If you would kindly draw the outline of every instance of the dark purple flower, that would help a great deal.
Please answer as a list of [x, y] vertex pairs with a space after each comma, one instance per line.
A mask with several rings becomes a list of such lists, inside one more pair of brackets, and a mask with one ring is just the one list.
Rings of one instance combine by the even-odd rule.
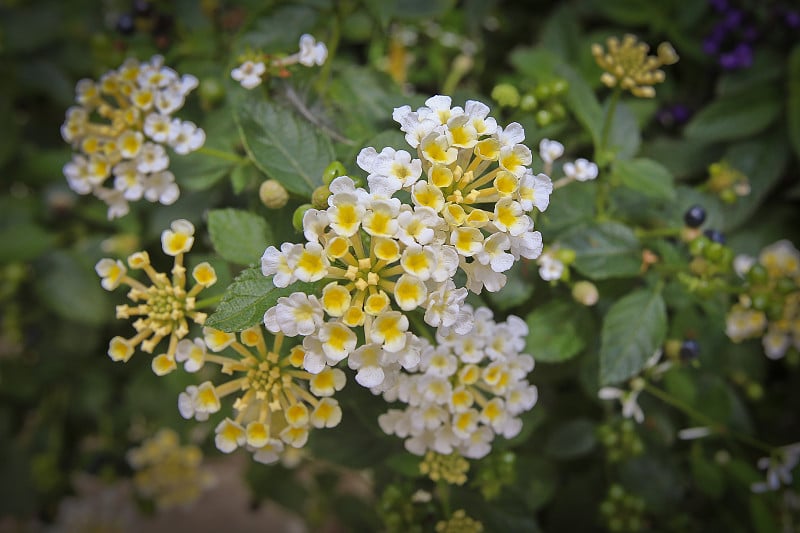
[[713, 36], [708, 36], [710, 37], [705, 38], [703, 42], [703, 51], [708, 55], [716, 55], [719, 49], [719, 41], [713, 38]]
[[734, 30], [740, 26], [744, 16], [742, 11], [738, 10], [730, 10], [726, 15], [722, 23], [727, 29]]
[[686, 106], [682, 104], [674, 104], [672, 107], [672, 113], [675, 123], [680, 124], [687, 122], [691, 115], [691, 110]]
[[784, 20], [787, 26], [794, 29], [800, 27], [800, 11], [793, 11], [787, 10], [784, 15]]
[[728, 0], [709, 0], [709, 4], [713, 7], [712, 8], [719, 12], [723, 12], [727, 10], [729, 6]]

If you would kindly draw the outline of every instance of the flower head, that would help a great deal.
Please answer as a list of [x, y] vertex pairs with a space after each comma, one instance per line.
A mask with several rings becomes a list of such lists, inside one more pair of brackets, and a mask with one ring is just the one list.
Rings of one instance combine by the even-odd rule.
[[128, 269], [143, 270], [150, 282], [149, 286], [129, 276], [125, 265], [120, 261], [106, 258], [99, 261], [94, 269], [102, 279], [101, 285], [107, 290], [113, 290], [121, 284], [129, 285], [128, 297], [135, 305], [118, 305], [116, 311], [117, 318], [139, 317], [132, 323], [137, 333], [132, 338], [114, 337], [110, 342], [108, 353], [114, 361], [127, 361], [139, 345], [144, 352], [152, 353], [164, 337], [169, 339], [167, 351], [158, 355], [153, 359], [152, 366], [155, 373], [161, 375], [171, 372], [176, 367], [175, 358], [180, 340], [189, 333], [189, 320], [202, 325], [207, 315], [195, 309], [195, 297], [206, 287], [213, 285], [216, 281], [216, 273], [209, 263], [201, 263], [192, 270], [194, 285], [190, 290], [186, 290], [186, 269], [183, 265], [184, 254], [191, 250], [193, 242], [194, 226], [188, 221], [181, 219], [173, 222], [170, 228], [162, 232], [162, 246], [164, 253], [173, 257], [174, 263], [170, 277], [153, 269], [147, 252], [136, 252], [127, 258]]
[[[191, 386], [179, 396], [179, 410], [185, 418], [206, 419], [209, 414], [222, 410], [222, 401], [229, 396], [237, 397], [232, 404], [233, 413], [218, 424], [215, 431], [217, 448], [226, 453], [245, 446], [253, 455], [255, 460], [264, 463], [273, 463], [280, 459], [286, 447], [299, 448], [304, 446], [312, 428], [330, 428], [339, 424], [343, 413], [333, 395], [345, 386], [345, 376], [341, 370], [330, 368], [313, 375], [301, 370], [305, 355], [302, 345], [283, 351], [285, 335], [277, 332], [269, 346], [260, 325], [242, 331], [238, 336], [209, 328], [204, 328], [205, 340], [195, 339], [197, 345], [205, 344], [212, 353], [200, 349], [197, 354], [205, 363], [220, 365], [221, 373], [231, 377], [226, 382], [215, 384], [216, 380], [203, 382], [199, 387]], [[216, 354], [231, 349], [236, 356]]]
[[154, 501], [158, 509], [165, 509], [181, 505], [187, 505], [197, 500], [204, 490], [214, 485], [214, 478], [210, 473], [202, 468], [202, 452], [197, 446], [189, 445], [181, 446], [177, 433], [170, 429], [162, 429], [156, 435], [142, 443], [139, 447], [131, 449], [127, 455], [127, 460], [136, 472], [134, 476], [134, 484], [141, 495]]
[[128, 214], [129, 202], [142, 199], [167, 205], [174, 203], [180, 197], [174, 174], [168, 171], [169, 159], [165, 146], [180, 154], [186, 154], [200, 148], [205, 142], [205, 133], [193, 123], [173, 118], [172, 114], [183, 106], [186, 95], [198, 85], [197, 79], [189, 74], [181, 76], [171, 68], [164, 66], [162, 56], [155, 56], [148, 62], [143, 63], [131, 58], [119, 68], [103, 75], [99, 81], [83, 79], [76, 86], [76, 105], [68, 109], [61, 130], [62, 136], [77, 152], [63, 170], [71, 189], [80, 194], [93, 194], [109, 204], [108, 218], [114, 218]]
[[592, 44], [592, 53], [598, 65], [606, 71], [601, 77], [601, 81], [608, 87], [614, 87], [618, 85], [621, 89], [630, 91], [634, 96], [645, 98], [652, 98], [656, 94], [653, 85], [664, 81], [664, 72], [659, 67], [673, 64], [678, 61], [678, 57], [672, 46], [668, 42], [661, 43], [658, 47], [656, 56], [648, 56], [649, 46], [643, 42], [639, 42], [636, 36], [627, 33], [621, 43], [617, 37], [610, 37], [607, 41], [607, 51], [598, 43]]

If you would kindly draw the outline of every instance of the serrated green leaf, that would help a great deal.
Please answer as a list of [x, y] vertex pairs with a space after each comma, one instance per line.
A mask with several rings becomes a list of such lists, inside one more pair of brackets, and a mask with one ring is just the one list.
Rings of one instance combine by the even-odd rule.
[[563, 236], [561, 240], [562, 245], [575, 251], [576, 255], [574, 266], [580, 273], [592, 279], [603, 279], [633, 276], [639, 273], [641, 265], [641, 252], [639, 243], [632, 230], [623, 224], [612, 222], [602, 222], [598, 224], [579, 226]]
[[662, 344], [666, 335], [667, 325], [666, 307], [660, 293], [650, 289], [641, 289], [627, 295], [612, 305], [604, 319], [601, 334], [600, 363], [600, 384], [605, 385], [621, 382], [639, 373], [647, 361]]
[[241, 101], [236, 110], [236, 118], [242, 140], [249, 156], [257, 167], [270, 177], [282, 183], [289, 191], [309, 198], [314, 189], [322, 184], [322, 175], [325, 168], [334, 158], [333, 148], [328, 138], [322, 134], [312, 125], [294, 114], [289, 110], [267, 101], [248, 98]]
[[590, 452], [596, 446], [597, 442], [595, 431], [595, 423], [588, 419], [577, 419], [568, 422], [557, 428], [550, 436], [545, 447], [545, 451], [554, 457], [562, 459], [568, 459], [582, 456]]
[[205, 326], [228, 332], [234, 332], [241, 331], [261, 322], [266, 311], [277, 303], [278, 298], [289, 295], [294, 292], [304, 292], [312, 294], [316, 291], [318, 285], [311, 283], [297, 282], [285, 288], [275, 288], [270, 278], [264, 276], [259, 268], [252, 268], [243, 271], [228, 288], [216, 311], [205, 321]]
[[664, 200], [671, 200], [675, 198], [675, 190], [672, 176], [666, 168], [657, 162], [650, 159], [638, 158], [630, 160], [616, 160], [613, 166], [612, 178], [617, 180], [626, 187], [652, 198]]
[[553, 300], [537, 308], [526, 317], [526, 322], [529, 328], [529, 332], [526, 343], [526, 352], [532, 354], [538, 362], [561, 362], [571, 359], [580, 353], [587, 344], [588, 339], [594, 334], [590, 315], [586, 308], [570, 300]]
[[225, 259], [234, 263], [245, 265], [256, 263], [266, 249], [273, 241], [272, 231], [265, 220], [261, 217], [246, 211], [231, 208], [210, 211], [208, 217], [208, 224], [210, 237], [216, 251]]
[[263, 16], [256, 18], [254, 23], [238, 40], [236, 44], [237, 51], [254, 50], [260, 50], [266, 52], [284, 52], [297, 44], [300, 35], [311, 31], [317, 20], [317, 11], [309, 6], [301, 5], [285, 5], [276, 9], [268, 16]]
[[180, 187], [187, 190], [198, 191], [208, 189], [223, 179], [231, 170], [233, 162], [211, 156], [201, 152], [194, 152], [183, 156], [170, 158], [170, 170], [175, 175], [176, 181]]
[[788, 68], [787, 115], [789, 137], [796, 157], [800, 159], [800, 45], [796, 45], [793, 49], [788, 60]]
[[768, 85], [738, 92], [717, 99], [697, 113], [683, 131], [687, 139], [704, 142], [715, 142], [742, 139], [758, 133], [764, 130], [778, 118], [782, 107], [780, 95], [777, 89], [771, 85]]

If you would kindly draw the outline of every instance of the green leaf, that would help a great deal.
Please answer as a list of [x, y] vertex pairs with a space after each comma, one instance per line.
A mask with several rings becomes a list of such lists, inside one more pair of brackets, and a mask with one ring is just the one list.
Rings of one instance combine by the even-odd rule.
[[309, 123], [294, 115], [291, 111], [267, 101], [251, 98], [242, 100], [236, 111], [236, 118], [242, 140], [248, 154], [258, 168], [272, 178], [282, 183], [287, 190], [302, 196], [310, 197], [314, 189], [322, 184], [322, 175], [325, 168], [334, 158], [333, 149], [329, 140]]
[[538, 307], [526, 317], [526, 322], [529, 328], [529, 333], [526, 343], [526, 352], [532, 354], [538, 362], [561, 362], [571, 359], [580, 353], [590, 340], [594, 333], [590, 314], [586, 308], [570, 300], [560, 300], [553, 300], [542, 306]]
[[717, 499], [721, 497], [725, 488], [725, 479], [718, 465], [706, 459], [697, 453], [692, 453], [690, 457], [690, 464], [695, 486], [702, 492], [711, 497]]
[[540, 214], [538, 229], [542, 232], [546, 242], [556, 239], [563, 233], [568, 232], [577, 226], [588, 224], [593, 220], [595, 207], [594, 203], [597, 187], [596, 182], [590, 181], [555, 190], [551, 198], [551, 202], [546, 211]]
[[[623, 103], [619, 103], [616, 107], [609, 134], [608, 147], [615, 155], [615, 159], [627, 159], [632, 157], [638, 153], [641, 142], [641, 132], [636, 117], [630, 107]], [[607, 112], [608, 102], [604, 106], [604, 117]]]
[[661, 345], [665, 338], [667, 326], [666, 308], [660, 293], [650, 289], [640, 289], [629, 294], [613, 304], [604, 318], [601, 334], [600, 363], [600, 384], [605, 385], [621, 382], [639, 373], [646, 362]]
[[30, 222], [22, 222], [9, 225], [0, 225], [0, 264], [17, 261], [28, 261], [34, 259], [47, 250], [54, 244], [55, 236], [50, 234], [39, 226]]
[[699, 112], [685, 128], [684, 133], [687, 139], [704, 142], [715, 142], [742, 139], [758, 133], [764, 130], [778, 118], [782, 107], [780, 94], [777, 88], [772, 85], [767, 85], [738, 92], [718, 98]]
[[244, 265], [249, 265], [257, 262], [265, 250], [273, 241], [272, 232], [266, 221], [261, 217], [246, 211], [235, 209], [210, 210], [208, 217], [208, 224], [210, 236], [215, 249], [223, 258], [231, 262]]
[[591, 136], [596, 148], [599, 144], [604, 117], [603, 110], [591, 88], [578, 73], [571, 68], [563, 64], [557, 66], [557, 72], [569, 82], [569, 88], [566, 94], [566, 98], [569, 108], [584, 128]]
[[521, 73], [539, 82], [548, 80], [554, 77], [554, 70], [559, 61], [555, 54], [549, 50], [539, 47], [526, 47], [514, 50], [511, 54], [509, 59], [512, 65]]
[[300, 34], [309, 32], [313, 29], [317, 19], [317, 12], [313, 8], [302, 5], [286, 5], [274, 10], [269, 16], [262, 16], [257, 18], [252, 26], [238, 40], [236, 44], [236, 51], [257, 50], [268, 52], [285, 52], [297, 46]]
[[613, 278], [633, 276], [639, 273], [641, 265], [641, 252], [639, 243], [632, 230], [623, 224], [612, 222], [603, 222], [593, 225], [585, 225], [577, 227], [563, 236], [561, 240], [561, 245], [572, 249], [576, 252], [575, 269], [585, 276], [595, 280]]
[[800, 159], [800, 45], [796, 45], [793, 49], [789, 57], [788, 64], [788, 69], [787, 114], [789, 137], [796, 157]]
[[514, 264], [511, 269], [505, 272], [507, 279], [506, 284], [502, 290], [497, 292], [487, 292], [486, 296], [490, 301], [495, 309], [502, 310], [508, 310], [527, 301], [533, 292], [534, 288], [532, 283], [524, 274], [527, 270], [527, 266], [520, 262]]
[[673, 185], [673, 179], [669, 171], [659, 163], [650, 159], [638, 158], [630, 160], [618, 160], [613, 164], [612, 179], [617, 180], [626, 187], [652, 198], [667, 200], [675, 199], [675, 189]]
[[297, 292], [315, 293], [317, 285], [312, 283], [297, 282], [285, 288], [275, 288], [270, 278], [264, 276], [258, 267], [245, 270], [240, 274], [228, 288], [216, 311], [205, 321], [205, 326], [228, 332], [241, 331], [261, 322], [266, 311], [277, 303], [278, 298]]
[[763, 495], [754, 494], [750, 496], [749, 505], [750, 513], [753, 529], [757, 533], [778, 533], [785, 530], [779, 525], [773, 512], [767, 504]]
[[595, 432], [595, 423], [588, 419], [577, 419], [566, 423], [557, 428], [550, 436], [545, 447], [545, 451], [554, 457], [562, 459], [568, 459], [582, 456], [591, 452], [597, 444], [597, 440]]
[[75, 253], [58, 250], [44, 256], [36, 263], [37, 279], [35, 286], [41, 302], [64, 319], [81, 323], [97, 325], [103, 324], [113, 317], [113, 312], [107, 295], [100, 285], [100, 280], [90, 265]]
[[385, 463], [389, 468], [406, 477], [413, 478], [421, 477], [420, 468], [421, 457], [407, 453], [398, 453], [390, 456], [386, 459]]
[[170, 170], [175, 176], [177, 182], [182, 189], [197, 191], [208, 189], [221, 180], [230, 172], [234, 164], [233, 162], [208, 155], [199, 151], [181, 156], [175, 156], [170, 159]]

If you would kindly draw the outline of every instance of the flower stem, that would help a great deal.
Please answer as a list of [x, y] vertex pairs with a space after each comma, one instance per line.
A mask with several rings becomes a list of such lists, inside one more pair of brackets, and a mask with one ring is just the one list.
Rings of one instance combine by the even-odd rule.
[[688, 416], [702, 425], [710, 427], [713, 431], [721, 435], [726, 435], [762, 451], [771, 455], [776, 448], [752, 436], [730, 428], [722, 423], [717, 422], [708, 416], [700, 412], [693, 407], [674, 397], [665, 391], [648, 383], [646, 383], [644, 390], [658, 398], [665, 403], [681, 411]]
[[203, 146], [197, 152], [210, 156], [229, 161], [236, 163], [244, 163], [248, 159], [234, 153]]
[[443, 515], [448, 518], [451, 517], [450, 500], [450, 488], [448, 484], [444, 480], [440, 479], [437, 483], [437, 490], [442, 507], [443, 511]]
[[617, 86], [611, 95], [608, 108], [604, 118], [598, 153], [596, 156], [605, 151], [608, 147], [608, 142], [615, 113], [618, 101], [620, 97], [621, 91]]
[[202, 309], [202, 308], [214, 305], [219, 302], [222, 298], [224, 294], [219, 294], [214, 296], [213, 296], [200, 300], [195, 303], [195, 309]]

